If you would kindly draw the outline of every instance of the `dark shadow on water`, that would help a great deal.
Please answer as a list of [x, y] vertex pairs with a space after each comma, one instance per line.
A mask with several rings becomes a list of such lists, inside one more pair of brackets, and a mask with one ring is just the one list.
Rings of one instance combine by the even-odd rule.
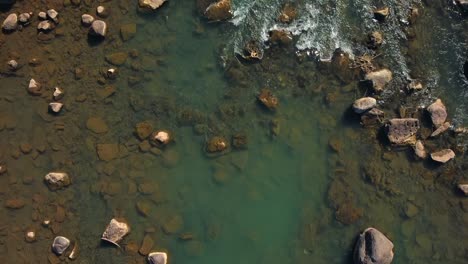
[[89, 46], [92, 47], [97, 46], [102, 43], [105, 39], [104, 37], [93, 36], [89, 34], [88, 35], [87, 41]]
[[0, 4], [0, 12], [7, 12], [12, 9], [13, 4]]

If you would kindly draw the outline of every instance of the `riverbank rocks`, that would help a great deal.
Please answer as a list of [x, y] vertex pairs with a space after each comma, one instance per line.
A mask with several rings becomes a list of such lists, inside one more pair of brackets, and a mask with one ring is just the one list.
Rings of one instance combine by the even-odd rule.
[[295, 4], [288, 2], [282, 6], [281, 12], [277, 20], [282, 23], [286, 23], [288, 24], [295, 20], [297, 18], [298, 14]]
[[383, 37], [381, 32], [376, 31], [371, 33], [370, 33], [368, 37], [368, 43], [367, 43], [369, 48], [376, 49], [381, 46], [383, 42]]
[[101, 5], [96, 8], [96, 13], [99, 17], [104, 18], [108, 17], [109, 15], [109, 10], [105, 7]]
[[87, 14], [83, 14], [81, 17], [81, 23], [85, 26], [89, 26], [93, 23], [94, 19], [95, 18], [91, 15]]
[[464, 183], [466, 184], [458, 184], [458, 187], [461, 192], [466, 196], [468, 196], [468, 184]]
[[241, 55], [245, 60], [254, 61], [260, 61], [263, 57], [264, 52], [260, 44], [256, 41], [250, 41], [245, 44], [243, 51]]
[[163, 130], [159, 131], [155, 131], [155, 132], [151, 134], [150, 141], [153, 145], [160, 147], [164, 146], [170, 143], [172, 140], [171, 134], [167, 131]]
[[442, 163], [446, 163], [447, 162], [455, 157], [455, 153], [450, 149], [444, 149], [430, 154], [432, 160]]
[[268, 89], [262, 89], [258, 95], [257, 98], [260, 103], [268, 109], [274, 111], [278, 106], [279, 102], [277, 97], [273, 95], [273, 93]]
[[50, 189], [54, 191], [57, 190], [64, 188], [70, 185], [72, 183], [68, 174], [64, 172], [51, 172], [47, 174], [46, 174], [44, 178], [44, 179], [46, 183], [49, 188]]
[[437, 99], [436, 101], [427, 107], [427, 111], [429, 112], [433, 125], [437, 128], [442, 125], [446, 121], [447, 115], [446, 107], [445, 106], [440, 99]]
[[109, 242], [119, 247], [120, 247], [118, 243], [120, 241], [130, 232], [130, 228], [126, 221], [122, 219], [117, 219], [113, 218], [108, 225], [102, 235], [101, 240]]
[[52, 102], [50, 103], [49, 104], [49, 111], [53, 113], [58, 114], [61, 110], [63, 108], [63, 104], [59, 102]]
[[388, 238], [375, 228], [367, 228], [364, 232], [360, 234], [357, 242], [355, 246], [353, 258], [355, 264], [391, 264], [394, 255], [393, 250], [394, 245]]
[[358, 99], [354, 102], [352, 107], [353, 107], [354, 112], [361, 114], [373, 108], [377, 105], [377, 101], [375, 98], [369, 97], [365, 97]]
[[232, 17], [232, 13], [231, 0], [219, 0], [217, 1], [212, 3], [206, 8], [204, 12], [204, 16], [208, 19], [212, 21], [220, 21], [229, 19]]
[[107, 30], [107, 25], [104, 21], [100, 20], [94, 20], [91, 25], [90, 29], [89, 30], [89, 35], [101, 38], [103, 38], [106, 36]]
[[425, 159], [427, 157], [427, 153], [423, 144], [422, 141], [418, 140], [415, 144], [413, 148], [414, 148], [415, 153], [417, 157], [421, 159]]
[[388, 121], [387, 127], [387, 135], [389, 140], [392, 144], [401, 145], [414, 145], [416, 142], [416, 134], [418, 131], [420, 126], [419, 124], [419, 120], [414, 118], [405, 118], [401, 119], [395, 118]]
[[373, 72], [367, 73], [365, 76], [365, 80], [370, 81], [372, 84], [373, 89], [377, 92], [379, 92], [383, 91], [385, 87], [392, 79], [392, 73], [390, 70], [386, 69], [382, 69]]
[[68, 238], [61, 236], [56, 236], [52, 244], [52, 249], [54, 253], [58, 255], [62, 255], [67, 249], [70, 245], [70, 241]]
[[2, 25], [2, 29], [7, 32], [10, 32], [16, 30], [18, 25], [18, 18], [17, 14], [13, 13], [11, 14], [9, 14], [3, 22]]
[[88, 129], [97, 134], [102, 134], [107, 133], [109, 129], [107, 125], [103, 119], [99, 117], [92, 117], [87, 120], [86, 125], [87, 129]]
[[162, 6], [167, 0], [139, 0], [139, 7], [143, 9], [150, 10], [155, 10]]
[[218, 136], [216, 136], [209, 139], [206, 145], [206, 150], [209, 154], [212, 153], [221, 153], [227, 150], [229, 146], [227, 141], [222, 137]]
[[390, 11], [389, 7], [385, 7], [377, 9], [373, 10], [374, 18], [377, 20], [381, 22], [385, 21], [386, 17], [387, 18], [390, 13]]
[[27, 26], [30, 22], [30, 18], [31, 20], [32, 13], [21, 13], [18, 17], [18, 19], [19, 23], [20, 23], [25, 26], [26, 24]]
[[47, 32], [48, 32], [54, 29], [55, 27], [50, 21], [46, 20], [45, 20], [43, 21], [42, 21], [38, 24], [37, 29], [38, 31]]
[[151, 264], [167, 264], [167, 254], [163, 252], [152, 252], [148, 254], [148, 262]]

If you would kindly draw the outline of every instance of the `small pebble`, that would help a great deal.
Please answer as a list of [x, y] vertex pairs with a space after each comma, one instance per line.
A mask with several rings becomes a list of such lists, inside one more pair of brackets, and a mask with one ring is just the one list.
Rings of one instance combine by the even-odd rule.
[[49, 109], [54, 113], [59, 113], [61, 110], [63, 106], [63, 104], [58, 102], [53, 102], [49, 104]]
[[36, 239], [36, 235], [34, 231], [28, 231], [25, 236], [26, 241], [29, 242], [34, 242]]
[[99, 6], [96, 8], [96, 12], [99, 17], [104, 18], [108, 16], [108, 12], [106, 8], [103, 6]]
[[18, 68], [18, 62], [15, 60], [10, 60], [8, 63], [9, 69], [13, 71], [17, 70]]
[[64, 93], [62, 89], [58, 87], [55, 87], [55, 89], [53, 95], [53, 99], [56, 100], [61, 100], [59, 99], [63, 98]]

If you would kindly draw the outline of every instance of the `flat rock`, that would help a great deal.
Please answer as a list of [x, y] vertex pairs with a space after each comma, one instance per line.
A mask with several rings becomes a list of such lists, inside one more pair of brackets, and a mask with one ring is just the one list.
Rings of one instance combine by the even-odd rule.
[[219, 0], [215, 2], [210, 4], [206, 9], [204, 13], [205, 17], [212, 21], [220, 21], [229, 19], [233, 16], [232, 11], [231, 0]]
[[97, 144], [96, 148], [97, 154], [100, 160], [105, 161], [110, 161], [115, 159], [119, 157], [119, 153], [120, 153], [118, 144]]
[[54, 253], [58, 255], [62, 255], [67, 249], [70, 245], [70, 241], [68, 238], [61, 236], [56, 236], [52, 244], [52, 249]]
[[387, 125], [387, 135], [389, 140], [392, 144], [401, 145], [406, 145], [410, 144], [411, 145], [416, 143], [416, 134], [419, 129], [419, 120], [414, 118], [405, 118], [401, 119], [395, 118], [396, 119], [391, 119]]
[[109, 129], [107, 125], [104, 120], [99, 117], [92, 117], [87, 120], [86, 127], [93, 132], [98, 134], [102, 134], [107, 133]]
[[358, 99], [353, 103], [353, 109], [356, 113], [360, 114], [365, 112], [373, 108], [377, 105], [377, 102], [375, 98], [369, 97], [366, 97]]
[[68, 174], [64, 172], [51, 172], [46, 175], [45, 175], [44, 179], [48, 186], [51, 190], [56, 190], [61, 189], [70, 185], [71, 183], [70, 178]]
[[94, 17], [91, 15], [87, 14], [83, 14], [81, 18], [81, 20], [82, 24], [86, 26], [90, 26], [93, 22], [94, 21]]
[[148, 262], [151, 264], [166, 264], [167, 262], [167, 254], [163, 252], [152, 252], [148, 254]]
[[440, 99], [437, 99], [435, 102], [427, 107], [427, 110], [430, 114], [433, 125], [438, 128], [439, 127], [445, 123], [447, 117], [447, 113], [445, 105], [444, 105]]
[[5, 201], [5, 207], [9, 209], [20, 209], [24, 207], [26, 203], [25, 203], [24, 199], [20, 198], [13, 198]]
[[429, 136], [434, 137], [435, 137], [441, 134], [450, 128], [451, 124], [448, 122], [443, 123], [441, 126], [440, 126]]
[[431, 153], [430, 157], [431, 155], [432, 160], [442, 163], [446, 163], [447, 162], [455, 157], [455, 153], [450, 149], [444, 149], [433, 153]]
[[5, 31], [12, 31], [16, 30], [16, 29], [18, 25], [18, 18], [17, 14], [13, 13], [11, 15], [10, 13], [4, 21], [2, 25], [2, 29]]
[[106, 56], [105, 59], [107, 62], [113, 65], [119, 66], [124, 64], [126, 61], [128, 57], [128, 54], [125, 52], [115, 52], [117, 53], [113, 53]]
[[101, 238], [103, 240], [111, 243], [115, 245], [120, 247], [118, 243], [120, 241], [130, 232], [130, 228], [126, 221], [122, 219], [117, 219], [113, 218], [108, 225], [105, 230]]
[[425, 159], [427, 157], [427, 153], [423, 144], [422, 141], [418, 140], [415, 145], [414, 148], [415, 153], [417, 157], [421, 159]]
[[139, 252], [141, 255], [145, 255], [149, 254], [154, 244], [154, 242], [152, 238], [147, 234], [146, 234], [143, 239], [141, 246], [139, 250]]
[[364, 232], [360, 234], [354, 250], [354, 254], [353, 258], [355, 264], [391, 264], [394, 255], [393, 250], [394, 245], [388, 238], [375, 228], [367, 228]]
[[139, 0], [139, 6], [144, 9], [151, 10], [155, 10], [161, 7], [167, 0]]
[[390, 70], [386, 69], [382, 69], [380, 70], [368, 73], [365, 76], [365, 80], [370, 81], [372, 82], [372, 86], [373, 88], [376, 92], [380, 92], [384, 90], [385, 86], [392, 80], [392, 73]]

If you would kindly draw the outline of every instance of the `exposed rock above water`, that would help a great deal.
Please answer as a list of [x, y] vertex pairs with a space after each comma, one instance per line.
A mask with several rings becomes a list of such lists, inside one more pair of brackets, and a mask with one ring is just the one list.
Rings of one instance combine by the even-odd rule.
[[382, 33], [379, 32], [379, 31], [375, 31], [369, 34], [368, 46], [369, 48], [376, 49], [381, 46], [383, 42], [383, 38]]
[[380, 8], [373, 11], [375, 19], [381, 22], [385, 21], [385, 20], [388, 16], [390, 14], [390, 10], [389, 7], [382, 7], [384, 8]]
[[386, 69], [383, 69], [368, 73], [365, 76], [365, 80], [370, 81], [372, 82], [372, 86], [373, 88], [376, 92], [380, 92], [384, 90], [385, 86], [392, 80], [392, 73], [390, 70]]
[[283, 6], [281, 10], [281, 12], [278, 18], [278, 21], [282, 23], [290, 23], [296, 19], [298, 15], [297, 9], [294, 3], [288, 2], [286, 2]]
[[46, 175], [45, 175], [44, 179], [48, 186], [51, 190], [58, 190], [68, 186], [71, 184], [71, 181], [68, 174], [64, 172], [51, 172]]
[[455, 157], [455, 153], [450, 149], [444, 149], [433, 153], [431, 153], [430, 157], [431, 155], [432, 160], [442, 163], [446, 163], [447, 162]]
[[163, 5], [167, 0], [139, 0], [139, 4], [140, 8], [148, 10], [152, 10], [153, 11], [157, 9]]
[[148, 256], [148, 262], [151, 264], [166, 264], [167, 262], [167, 254], [163, 252], [150, 252]]
[[468, 196], [468, 184], [458, 184], [458, 189], [459, 187], [460, 191], [462, 191], [465, 196]]
[[429, 136], [434, 137], [435, 137], [441, 134], [449, 129], [451, 125], [449, 122], [446, 122], [444, 123], [440, 126]]
[[33, 95], [41, 95], [42, 93], [41, 89], [41, 85], [33, 79], [30, 79], [28, 87], [28, 92]]
[[87, 14], [83, 14], [81, 18], [81, 20], [82, 24], [86, 26], [90, 26], [93, 22], [94, 21], [94, 17], [91, 15]]
[[18, 25], [18, 18], [17, 14], [13, 13], [9, 15], [8, 15], [6, 19], [4, 21], [2, 25], [2, 29], [7, 32], [16, 30], [16, 29]]
[[208, 5], [204, 12], [204, 16], [210, 20], [213, 21], [220, 21], [230, 19], [232, 16], [231, 4], [231, 0], [218, 0], [214, 2], [212, 1], [211, 0], [212, 3]]
[[222, 137], [215, 136], [208, 140], [206, 147], [206, 151], [209, 153], [215, 153], [224, 152], [228, 147], [229, 146], [227, 141]]
[[55, 27], [50, 21], [46, 20], [45, 20], [43, 21], [42, 21], [38, 24], [37, 29], [38, 30], [44, 32], [48, 32], [55, 28]]
[[293, 39], [292, 33], [289, 31], [281, 29], [276, 29], [269, 32], [270, 36], [270, 42], [274, 44], [286, 46], [292, 43]]
[[156, 131], [153, 133], [152, 134], [150, 138], [151, 143], [156, 146], [164, 146], [170, 143], [172, 140], [171, 134], [167, 131], [162, 130], [160, 131]]
[[377, 102], [375, 98], [369, 97], [362, 97], [364, 98], [357, 99], [353, 104], [353, 109], [356, 113], [360, 114], [365, 112], [373, 108], [377, 105]]
[[394, 245], [388, 238], [375, 228], [368, 228], [361, 234], [360, 234], [354, 250], [354, 264], [391, 264], [394, 255], [393, 250]]
[[101, 238], [103, 240], [111, 243], [119, 247], [120, 247], [118, 243], [120, 241], [130, 232], [130, 228], [128, 224], [124, 220], [120, 219], [117, 219], [113, 218], [108, 225], [105, 230]]
[[439, 98], [435, 102], [427, 107], [427, 110], [430, 114], [433, 125], [437, 128], [442, 125], [443, 125], [446, 120], [447, 116], [447, 112], [445, 106]]
[[58, 255], [62, 255], [67, 249], [70, 245], [70, 241], [68, 238], [61, 236], [56, 236], [52, 244], [52, 249], [54, 253]]
[[48, 18], [52, 20], [53, 22], [58, 23], [58, 17], [59, 13], [54, 9], [48, 9], [46, 13]]
[[394, 118], [396, 119], [391, 119], [387, 125], [387, 135], [389, 140], [392, 144], [401, 145], [412, 145], [416, 143], [416, 134], [419, 129], [419, 120], [414, 118], [406, 118], [400, 119]]
[[256, 41], [250, 41], [245, 44], [242, 55], [240, 54], [242, 58], [246, 59], [244, 60], [255, 61], [260, 61], [263, 57], [264, 52], [260, 44]]
[[63, 108], [63, 104], [59, 102], [53, 102], [49, 103], [49, 111], [51, 111], [53, 113], [58, 114], [61, 110]]
[[109, 15], [109, 10], [105, 7], [101, 5], [96, 8], [96, 13], [99, 17], [104, 18], [108, 17]]
[[104, 38], [106, 36], [107, 30], [107, 25], [104, 21], [100, 20], [94, 20], [91, 25], [89, 32], [90, 35], [93, 36]]
[[421, 159], [425, 159], [427, 157], [427, 153], [423, 144], [422, 141], [418, 140], [415, 145], [414, 148], [415, 153], [417, 157]]

